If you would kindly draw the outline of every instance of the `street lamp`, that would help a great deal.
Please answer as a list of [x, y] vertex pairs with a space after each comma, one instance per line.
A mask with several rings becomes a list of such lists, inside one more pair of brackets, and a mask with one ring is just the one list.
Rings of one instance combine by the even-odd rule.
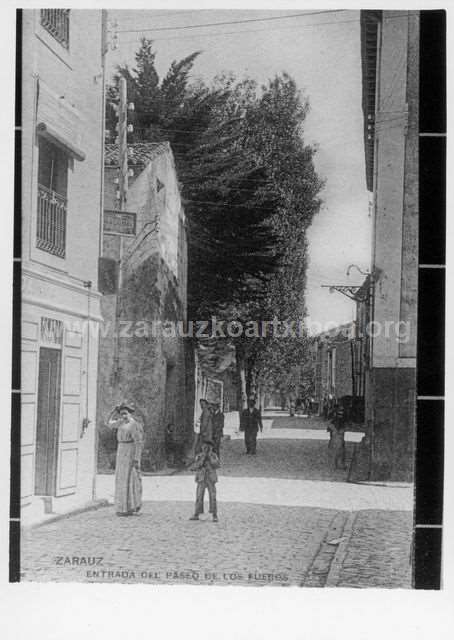
[[350, 264], [347, 269], [347, 270], [346, 274], [349, 278], [351, 269], [354, 268], [360, 273], [363, 275], [370, 275], [370, 272], [368, 271], [363, 271], [358, 265], [354, 264]]

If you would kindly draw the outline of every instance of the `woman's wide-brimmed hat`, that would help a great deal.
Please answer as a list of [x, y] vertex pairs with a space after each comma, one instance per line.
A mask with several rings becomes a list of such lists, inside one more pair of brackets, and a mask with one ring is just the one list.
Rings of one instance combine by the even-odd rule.
[[135, 407], [133, 403], [127, 402], [122, 402], [118, 407], [118, 411], [126, 410], [130, 412], [130, 413], [134, 413], [135, 411]]

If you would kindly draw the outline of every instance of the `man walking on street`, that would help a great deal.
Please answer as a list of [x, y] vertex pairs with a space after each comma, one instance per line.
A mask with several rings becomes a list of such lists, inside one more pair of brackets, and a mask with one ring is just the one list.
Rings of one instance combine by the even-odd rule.
[[214, 410], [212, 418], [213, 428], [213, 442], [214, 444], [213, 449], [220, 460], [220, 451], [221, 441], [223, 436], [224, 424], [224, 415], [221, 410], [221, 406], [219, 403], [215, 403]]
[[255, 455], [256, 451], [257, 436], [258, 430], [263, 431], [263, 425], [260, 411], [255, 406], [255, 398], [250, 398], [248, 402], [248, 408], [242, 411], [240, 419], [240, 431], [244, 431], [245, 439], [246, 454]]

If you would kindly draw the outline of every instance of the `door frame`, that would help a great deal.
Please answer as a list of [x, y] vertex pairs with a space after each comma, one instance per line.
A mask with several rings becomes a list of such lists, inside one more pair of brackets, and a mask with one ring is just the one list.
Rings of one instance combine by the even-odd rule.
[[[61, 403], [62, 375], [62, 350], [58, 345], [48, 344], [40, 344], [38, 351], [38, 379], [36, 412], [36, 444], [34, 472], [34, 495], [43, 496], [56, 496], [57, 482], [60, 428], [61, 422]], [[37, 457], [38, 437], [39, 403], [39, 382], [41, 371], [41, 353], [43, 349], [59, 353], [57, 374], [56, 397], [56, 407], [55, 409], [56, 423], [53, 435], [53, 456], [51, 476], [49, 479], [48, 469], [49, 464], [46, 465], [46, 489], [51, 488], [44, 493], [38, 493], [36, 488], [37, 472], [37, 465], [38, 461]]]

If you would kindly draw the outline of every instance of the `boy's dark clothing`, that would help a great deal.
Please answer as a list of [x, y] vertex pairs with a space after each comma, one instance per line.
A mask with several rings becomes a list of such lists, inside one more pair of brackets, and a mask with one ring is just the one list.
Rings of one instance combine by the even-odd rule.
[[218, 411], [213, 414], [212, 418], [213, 432], [213, 450], [220, 459], [220, 449], [221, 441], [223, 436], [224, 422], [224, 414], [220, 411]]
[[246, 453], [254, 455], [256, 451], [257, 436], [258, 430], [262, 431], [263, 427], [260, 411], [256, 407], [243, 410], [240, 417], [240, 431], [243, 431], [245, 436], [245, 441]]
[[202, 452], [197, 455], [192, 466], [192, 470], [196, 471], [195, 480], [197, 486], [195, 512], [196, 516], [204, 512], [204, 499], [205, 489], [208, 489], [209, 497], [209, 511], [213, 516], [217, 516], [216, 489], [216, 484], [218, 480], [216, 469], [220, 466], [219, 460], [215, 452], [211, 450], [208, 452]]

